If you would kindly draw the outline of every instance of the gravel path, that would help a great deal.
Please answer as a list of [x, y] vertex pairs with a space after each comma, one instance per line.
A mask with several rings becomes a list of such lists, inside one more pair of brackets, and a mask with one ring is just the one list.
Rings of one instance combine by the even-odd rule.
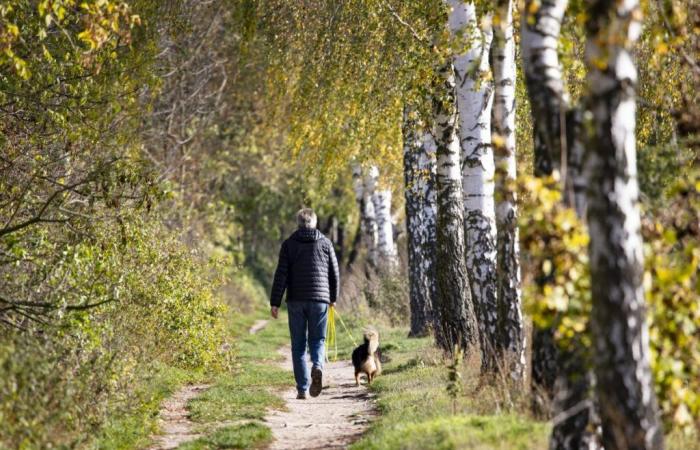
[[290, 388], [282, 393], [286, 405], [287, 411], [271, 411], [265, 420], [272, 430], [275, 440], [269, 448], [275, 450], [343, 449], [359, 438], [366, 429], [370, 420], [375, 413], [374, 403], [365, 386], [355, 387], [354, 372], [350, 361], [342, 361], [327, 363], [324, 370], [324, 385], [328, 384], [319, 397], [296, 401], [296, 390], [294, 386], [290, 348], [286, 347], [279, 351], [286, 358], [282, 366], [289, 371]]

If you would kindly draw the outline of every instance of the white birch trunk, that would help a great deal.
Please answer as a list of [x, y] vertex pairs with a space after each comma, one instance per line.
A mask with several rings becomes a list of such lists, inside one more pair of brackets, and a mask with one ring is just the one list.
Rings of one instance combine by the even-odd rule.
[[[542, 176], [553, 174], [562, 176], [564, 204], [575, 207], [579, 215], [585, 209], [581, 187], [585, 185], [580, 168], [583, 157], [583, 149], [578, 132], [580, 127], [578, 110], [570, 110], [568, 94], [565, 89], [557, 50], [562, 21], [567, 7], [567, 0], [550, 0], [545, 2], [526, 0], [523, 11], [521, 33], [521, 51], [526, 83], [530, 100], [534, 129], [534, 139], [535, 175]], [[594, 399], [591, 394], [592, 375], [586, 366], [588, 356], [586, 350], [578, 345], [563, 350], [555, 347], [554, 330], [533, 328], [532, 381], [535, 399], [540, 399], [545, 394], [544, 404], [551, 400], [554, 414], [565, 417], [554, 424], [549, 449], [563, 450], [584, 448], [591, 449], [599, 448], [599, 431]]]
[[521, 39], [521, 50], [525, 79], [531, 103], [531, 108], [535, 130], [535, 150], [534, 155], [535, 175], [549, 175], [560, 168], [562, 146], [566, 144], [561, 140], [568, 100], [568, 96], [564, 88], [561, 66], [559, 60], [557, 50], [562, 21], [568, 4], [568, 0], [551, 0], [543, 2], [536, 0], [527, 0], [522, 16]]
[[479, 30], [474, 4], [456, 0], [448, 0], [451, 7], [449, 18], [450, 31], [455, 38], [466, 39], [467, 51], [454, 57], [454, 68], [456, 80], [456, 97], [459, 119], [459, 133], [462, 153], [461, 158], [467, 269], [480, 327], [483, 369], [487, 372], [498, 368], [502, 344], [499, 335], [496, 262], [496, 230], [494, 196], [494, 160], [491, 142], [491, 111], [493, 99], [493, 86], [489, 79], [489, 61], [488, 56], [492, 38], [491, 28], [486, 31]]
[[360, 164], [353, 164], [353, 187], [360, 214], [360, 228], [362, 235], [361, 241], [367, 250], [367, 259], [370, 265], [375, 266], [377, 262], [378, 232], [374, 204], [372, 200], [372, 192], [371, 188], [375, 183], [367, 179], [370, 174], [365, 175], [363, 170]]
[[379, 184], [379, 169], [375, 166], [369, 166], [367, 180], [369, 185], [369, 189], [372, 193], [371, 200], [373, 204], [377, 230], [377, 238], [376, 255], [378, 267], [384, 270], [393, 270], [398, 264], [396, 248], [394, 243], [393, 234], [393, 228], [391, 214], [391, 204], [392, 194], [390, 189], [382, 188]]
[[513, 0], [499, 0], [494, 18], [494, 39], [491, 52], [495, 88], [492, 121], [496, 193], [497, 263], [497, 278], [500, 327], [505, 352], [505, 360], [512, 378], [516, 380], [523, 380], [525, 362], [525, 337], [522, 310], [522, 299], [520, 278], [519, 249], [515, 185], [516, 178], [515, 93], [516, 76], [514, 31], [513, 26]]
[[596, 384], [603, 427], [603, 446], [609, 450], [663, 448], [663, 431], [659, 422], [657, 406], [650, 366], [649, 336], [645, 313], [645, 302], [642, 282], [643, 272], [643, 254], [637, 180], [635, 121], [636, 110], [635, 91], [637, 76], [632, 50], [641, 30], [641, 8], [637, 0], [623, 1], [600, 0], [592, 2], [588, 12], [586, 54], [590, 109], [593, 116], [593, 131], [588, 154], [590, 181], [588, 193], [588, 221], [590, 233], [590, 258], [592, 297], [591, 327], [593, 332]]
[[405, 204], [408, 240], [408, 264], [410, 299], [410, 336], [426, 336], [432, 328], [433, 313], [432, 307], [436, 289], [435, 281], [436, 223], [436, 200], [435, 183], [436, 171], [435, 142], [431, 134], [423, 130], [423, 125], [409, 113], [405, 111], [403, 127], [404, 155]]
[[464, 215], [460, 163], [460, 146], [457, 134], [457, 118], [454, 95], [454, 75], [451, 62], [440, 69], [438, 83], [434, 86], [433, 103], [437, 164], [436, 174], [437, 196], [437, 252], [436, 257], [437, 291], [435, 306], [436, 322], [436, 342], [444, 351], [453, 352], [454, 345], [458, 345], [468, 353], [479, 352], [479, 332], [469, 286], [469, 278], [466, 270], [463, 213]]

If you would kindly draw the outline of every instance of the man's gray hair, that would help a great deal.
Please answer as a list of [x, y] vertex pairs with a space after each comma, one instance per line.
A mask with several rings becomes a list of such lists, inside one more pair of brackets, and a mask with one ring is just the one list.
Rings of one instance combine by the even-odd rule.
[[297, 212], [297, 223], [299, 228], [316, 228], [317, 224], [317, 216], [314, 211], [310, 208], [303, 208]]

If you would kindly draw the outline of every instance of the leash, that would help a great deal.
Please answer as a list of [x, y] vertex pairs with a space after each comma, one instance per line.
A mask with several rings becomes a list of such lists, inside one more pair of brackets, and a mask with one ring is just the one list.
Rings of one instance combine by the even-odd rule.
[[329, 309], [327, 325], [327, 335], [325, 343], [326, 347], [326, 359], [328, 359], [329, 349], [332, 346], [334, 350], [334, 356], [333, 361], [337, 361], [337, 357], [338, 353], [337, 348], [337, 339], [335, 319], [337, 317], [346, 333], [356, 348], [357, 344], [349, 330], [334, 306], [329, 306]]

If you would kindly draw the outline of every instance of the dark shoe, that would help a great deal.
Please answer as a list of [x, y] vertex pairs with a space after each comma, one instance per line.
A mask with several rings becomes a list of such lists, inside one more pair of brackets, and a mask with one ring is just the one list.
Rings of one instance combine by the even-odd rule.
[[311, 372], [311, 376], [312, 382], [309, 391], [311, 397], [317, 397], [322, 392], [323, 378], [322, 371], [317, 367], [313, 367]]
[[308, 399], [305, 392], [302, 392], [298, 393], [296, 398], [302, 400]]

